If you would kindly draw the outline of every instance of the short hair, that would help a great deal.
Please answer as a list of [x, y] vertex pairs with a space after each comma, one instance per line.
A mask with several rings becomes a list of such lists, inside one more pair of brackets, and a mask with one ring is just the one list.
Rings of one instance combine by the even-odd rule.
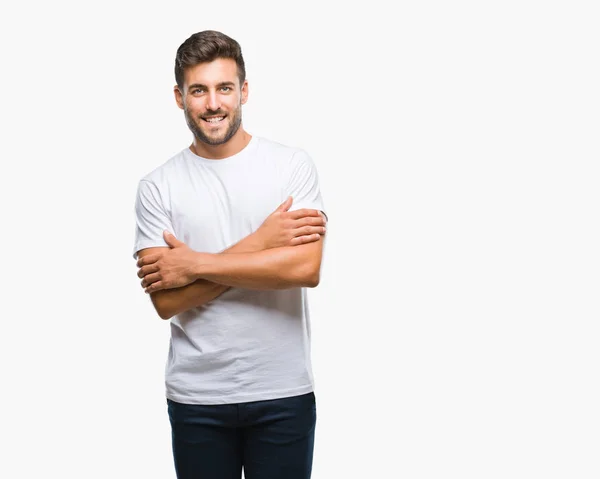
[[201, 63], [208, 62], [221, 58], [233, 59], [236, 63], [240, 87], [243, 85], [246, 76], [245, 65], [240, 45], [236, 40], [220, 32], [212, 30], [205, 30], [192, 35], [181, 44], [177, 51], [175, 62], [175, 77], [178, 87], [183, 91], [184, 77], [184, 72], [186, 68], [195, 66]]

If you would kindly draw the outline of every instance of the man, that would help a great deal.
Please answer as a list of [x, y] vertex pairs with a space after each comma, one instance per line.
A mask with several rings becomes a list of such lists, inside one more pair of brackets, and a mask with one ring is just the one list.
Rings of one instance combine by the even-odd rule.
[[316, 410], [310, 359], [310, 327], [305, 288], [318, 286], [326, 222], [316, 168], [306, 152], [251, 135], [243, 129], [241, 110], [249, 95], [241, 48], [235, 40], [217, 31], [202, 31], [191, 36], [177, 49], [174, 95], [193, 135], [193, 143], [139, 181], [136, 203], [137, 226], [134, 251], [142, 284], [161, 318], [170, 319], [171, 339], [166, 371], [166, 392], [177, 478], [227, 479], [240, 478], [243, 466], [245, 479], [307, 479], [311, 476]]

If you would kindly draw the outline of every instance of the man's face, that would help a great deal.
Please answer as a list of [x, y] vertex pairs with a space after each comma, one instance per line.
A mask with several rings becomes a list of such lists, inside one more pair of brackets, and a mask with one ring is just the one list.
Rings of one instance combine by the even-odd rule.
[[247, 81], [240, 88], [236, 62], [231, 59], [218, 59], [212, 62], [202, 63], [185, 70], [183, 94], [176, 86], [175, 91], [177, 104], [184, 110], [187, 125], [198, 140], [209, 145], [220, 145], [226, 143], [238, 130], [242, 122], [241, 105], [246, 102], [248, 92]]

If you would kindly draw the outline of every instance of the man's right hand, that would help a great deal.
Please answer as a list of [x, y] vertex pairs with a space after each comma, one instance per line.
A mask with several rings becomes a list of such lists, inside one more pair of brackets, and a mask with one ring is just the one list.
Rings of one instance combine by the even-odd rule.
[[262, 243], [265, 249], [288, 246], [293, 246], [318, 241], [325, 233], [326, 218], [319, 210], [311, 209], [302, 209], [290, 212], [288, 211], [294, 201], [290, 195], [272, 214], [271, 213], [253, 235]]

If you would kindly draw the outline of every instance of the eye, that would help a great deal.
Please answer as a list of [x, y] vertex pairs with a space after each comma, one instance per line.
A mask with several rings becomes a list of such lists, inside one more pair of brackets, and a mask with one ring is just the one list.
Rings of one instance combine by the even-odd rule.
[[191, 91], [191, 93], [194, 95], [196, 95], [204, 92], [205, 90], [200, 88], [196, 88]]
[[229, 92], [233, 89], [231, 87], [227, 86], [223, 86], [222, 88], [221, 86], [221, 91], [225, 92]]

